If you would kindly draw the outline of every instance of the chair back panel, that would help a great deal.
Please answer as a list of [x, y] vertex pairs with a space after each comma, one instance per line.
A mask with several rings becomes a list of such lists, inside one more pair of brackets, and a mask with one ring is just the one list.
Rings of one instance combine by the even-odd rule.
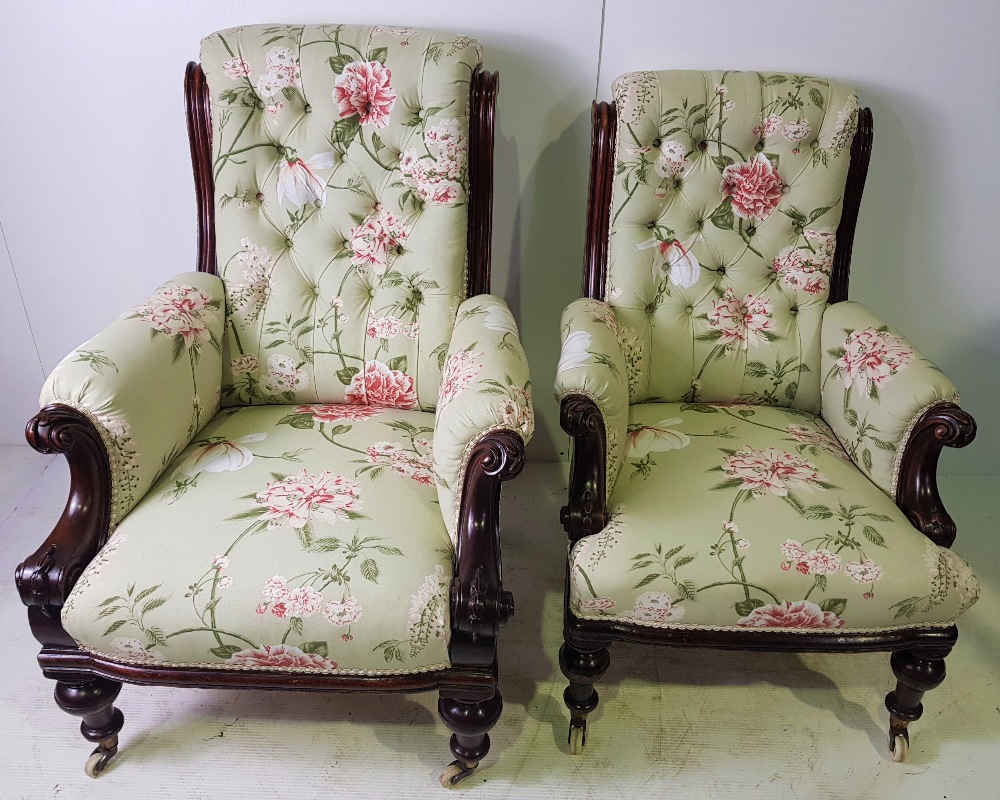
[[210, 93], [218, 271], [227, 288], [227, 325], [224, 346], [223, 405], [299, 402], [355, 402], [431, 410], [435, 407], [443, 362], [459, 303], [466, 296], [469, 104], [471, 77], [481, 64], [481, 47], [474, 39], [404, 28], [316, 25], [304, 26], [254, 25], [221, 31], [203, 39], [201, 58]]
[[618, 119], [605, 298], [615, 311], [628, 370], [630, 401], [747, 402], [791, 407], [818, 412], [820, 405], [820, 327], [827, 299], [853, 137], [857, 128], [858, 101], [853, 89], [833, 81], [779, 73], [670, 71], [630, 73], [613, 83]]

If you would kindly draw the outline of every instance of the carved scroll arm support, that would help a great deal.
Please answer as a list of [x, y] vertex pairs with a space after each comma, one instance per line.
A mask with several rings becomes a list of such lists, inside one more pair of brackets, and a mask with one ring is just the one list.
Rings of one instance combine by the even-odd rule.
[[519, 435], [510, 431], [501, 430], [486, 434], [473, 447], [465, 473], [457, 535], [457, 559], [451, 594], [452, 629], [451, 658], [454, 665], [490, 666], [496, 658], [496, 640], [500, 625], [513, 616], [514, 606], [512, 594], [503, 589], [500, 554], [499, 505], [502, 482], [518, 475], [524, 466], [524, 443]]
[[944, 507], [937, 486], [937, 465], [943, 447], [965, 447], [975, 439], [976, 423], [973, 417], [958, 406], [950, 403], [936, 406], [928, 410], [917, 422], [907, 442], [901, 459], [896, 491], [896, 502], [913, 524], [939, 546], [950, 547], [956, 538], [956, 525]]
[[560, 410], [560, 426], [573, 438], [574, 444], [571, 465], [568, 504], [561, 509], [561, 521], [572, 542], [599, 531], [605, 526], [608, 516], [606, 497], [607, 464], [606, 455], [606, 432], [602, 413], [594, 401], [584, 395], [569, 395], [562, 400]]
[[15, 579], [22, 602], [29, 607], [29, 619], [34, 634], [42, 644], [75, 644], [62, 628], [59, 618], [61, 608], [83, 570], [98, 553], [108, 532], [111, 512], [111, 468], [107, 451], [99, 433], [86, 416], [69, 406], [54, 403], [42, 409], [27, 425], [26, 438], [33, 448], [44, 454], [63, 453], [70, 467], [70, 493], [62, 515], [44, 543], [16, 568]]

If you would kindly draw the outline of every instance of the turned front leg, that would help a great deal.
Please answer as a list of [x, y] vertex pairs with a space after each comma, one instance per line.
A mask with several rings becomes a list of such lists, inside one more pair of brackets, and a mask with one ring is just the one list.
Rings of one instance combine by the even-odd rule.
[[896, 689], [887, 695], [885, 704], [890, 713], [889, 742], [890, 752], [894, 760], [901, 761], [905, 759], [909, 743], [908, 724], [920, 718], [923, 712], [922, 696], [942, 683], [946, 674], [944, 659], [951, 652], [951, 647], [926, 647], [893, 652], [890, 662], [897, 681]]
[[124, 723], [124, 715], [113, 704], [121, 689], [121, 683], [103, 678], [96, 678], [81, 683], [61, 681], [56, 682], [54, 694], [57, 705], [67, 713], [82, 718], [80, 729], [85, 739], [98, 745], [86, 763], [85, 770], [90, 777], [98, 777], [118, 751], [118, 734]]

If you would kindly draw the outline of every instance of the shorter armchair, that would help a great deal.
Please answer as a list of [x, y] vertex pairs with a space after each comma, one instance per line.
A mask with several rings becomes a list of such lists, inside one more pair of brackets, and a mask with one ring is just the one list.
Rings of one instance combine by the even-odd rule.
[[978, 584], [967, 562], [950, 550], [956, 530], [937, 493], [935, 471], [942, 446], [965, 447], [975, 436], [975, 422], [960, 407], [953, 383], [897, 331], [860, 303], [847, 301], [851, 248], [872, 141], [871, 115], [850, 88], [831, 80], [780, 73], [722, 72], [640, 72], [617, 78], [614, 104], [596, 104], [583, 298], [572, 303], [562, 316], [562, 352], [555, 384], [563, 427], [573, 440], [569, 495], [561, 519], [570, 539], [561, 668], [566, 676], [572, 753], [583, 751], [588, 714], [599, 704], [595, 685], [609, 668], [613, 641], [731, 649], [829, 652], [889, 650], [897, 685], [887, 698], [891, 758], [902, 761], [909, 745], [908, 724], [922, 716], [921, 696], [945, 679], [944, 660], [957, 640], [956, 621], [978, 598]]

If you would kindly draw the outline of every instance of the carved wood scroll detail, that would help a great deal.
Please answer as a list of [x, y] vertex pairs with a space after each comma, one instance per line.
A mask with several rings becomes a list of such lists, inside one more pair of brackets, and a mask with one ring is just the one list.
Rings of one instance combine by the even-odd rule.
[[913, 525], [940, 546], [951, 547], [956, 537], [956, 525], [945, 509], [937, 488], [937, 467], [940, 453], [944, 446], [963, 448], [974, 440], [976, 433], [976, 423], [972, 416], [956, 405], [948, 403], [931, 408], [916, 423], [903, 452], [897, 484], [896, 501]]
[[518, 475], [524, 466], [524, 443], [519, 435], [509, 431], [495, 431], [484, 436], [473, 448], [465, 474], [459, 522], [455, 573], [451, 592], [452, 626], [451, 655], [453, 663], [460, 665], [489, 665], [496, 659], [496, 637], [500, 626], [512, 616], [514, 611], [513, 596], [502, 586], [499, 520], [499, 506], [501, 483]]

